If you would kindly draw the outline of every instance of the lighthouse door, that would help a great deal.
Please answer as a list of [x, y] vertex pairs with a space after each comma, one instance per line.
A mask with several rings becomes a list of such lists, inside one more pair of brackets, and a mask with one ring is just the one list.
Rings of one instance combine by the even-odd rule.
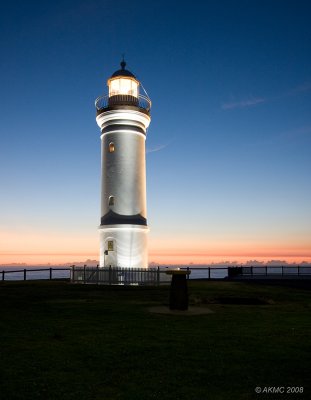
[[105, 245], [106, 253], [105, 266], [109, 267], [109, 266], [113, 267], [117, 267], [116, 247], [115, 239], [114, 241], [113, 238], [107, 238]]

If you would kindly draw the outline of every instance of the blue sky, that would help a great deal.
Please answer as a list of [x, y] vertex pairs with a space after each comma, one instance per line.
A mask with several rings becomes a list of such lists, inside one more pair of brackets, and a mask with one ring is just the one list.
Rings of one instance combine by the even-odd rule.
[[194, 262], [221, 258], [233, 261], [243, 256], [250, 258], [311, 259], [311, 187], [310, 183], [311, 105], [311, 31], [309, 19], [311, 8], [309, 1], [164, 1], [151, 2], [117, 1], [35, 1], [7, 3], [1, 9], [1, 134], [0, 263], [26, 259], [29, 254], [38, 254], [40, 261], [52, 262], [77, 257], [98, 257], [100, 147], [99, 130], [95, 122], [94, 99], [106, 92], [106, 80], [117, 68], [124, 52], [128, 67], [142, 82], [152, 100], [152, 120], [147, 139], [147, 174], [148, 218], [150, 229], [150, 261], [169, 262], [179, 255]]

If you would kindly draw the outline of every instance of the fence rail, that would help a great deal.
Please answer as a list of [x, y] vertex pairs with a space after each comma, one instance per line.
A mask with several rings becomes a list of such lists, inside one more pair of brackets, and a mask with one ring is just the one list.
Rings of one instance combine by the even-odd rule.
[[[45, 272], [48, 274], [44, 275], [42, 273], [42, 277], [36, 279], [44, 279], [49, 280], [56, 279], [60, 279], [60, 277], [55, 277], [55, 274], [53, 274], [53, 271], [71, 271], [71, 267], [69, 268], [42, 268], [28, 269], [28, 268], [17, 270], [4, 270], [0, 271], [1, 276], [1, 280], [4, 281], [6, 280], [6, 275], [12, 276], [12, 274], [17, 274], [19, 279], [13, 279], [16, 280], [32, 280], [34, 279], [29, 279], [29, 273], [38, 272]], [[31, 278], [31, 273], [30, 276]]]
[[135, 268], [135, 269], [115, 267], [100, 268], [88, 267], [72, 267], [71, 272], [71, 282], [75, 283], [94, 284], [119, 285], [158, 285], [170, 283], [171, 279], [171, 276], [167, 275], [165, 270], [161, 270], [160, 268], [150, 268], [146, 269], [142, 268]]
[[[131, 269], [118, 267], [114, 268], [109, 268], [89, 267], [85, 265], [84, 267], [78, 267], [74, 266], [61, 268], [61, 267], [26, 268], [22, 269], [7, 269], [0, 271], [0, 280], [4, 281], [9, 280], [39, 280], [68, 279], [75, 283], [90, 283], [130, 285], [157, 285], [170, 282], [170, 277], [166, 274], [167, 268], [163, 267], [144, 269]], [[197, 267], [189, 266], [179, 268], [191, 271], [191, 275], [188, 275], [188, 279], [193, 280], [197, 279], [214, 280], [237, 278], [247, 279], [274, 278], [311, 279], [311, 266], [254, 266], [222, 267]]]
[[263, 277], [272, 278], [276, 278], [280, 277], [289, 278], [300, 277], [311, 278], [311, 266], [246, 266], [239, 267], [232, 267], [228, 270], [228, 274], [229, 278], [239, 277], [250, 278], [254, 277], [257, 278]]

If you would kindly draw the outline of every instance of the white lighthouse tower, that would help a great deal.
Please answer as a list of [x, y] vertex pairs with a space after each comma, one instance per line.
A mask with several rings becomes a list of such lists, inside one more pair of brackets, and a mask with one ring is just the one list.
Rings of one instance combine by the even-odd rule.
[[100, 235], [100, 267], [148, 268], [148, 261], [147, 234], [148, 234], [146, 200], [146, 173], [145, 150], [146, 131], [150, 123], [150, 112], [151, 102], [148, 97], [139, 94], [140, 83], [132, 73], [125, 68], [126, 64], [123, 59], [121, 63], [121, 69], [112, 74], [107, 83], [109, 91], [108, 95], [100, 97], [95, 102], [97, 113], [96, 121], [101, 130], [101, 221], [99, 229]]

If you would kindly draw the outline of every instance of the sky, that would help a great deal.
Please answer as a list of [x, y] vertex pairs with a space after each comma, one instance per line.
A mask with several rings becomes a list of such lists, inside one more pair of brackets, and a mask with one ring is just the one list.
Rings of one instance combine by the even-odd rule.
[[309, 1], [264, 0], [242, 1], [209, 0], [185, 1], [106, 1], [90, 0], [18, 1], [2, 3], [0, 17], [1, 80], [0, 169], [0, 264], [20, 263], [39, 264], [99, 260], [100, 183], [100, 132], [95, 120], [94, 99], [107, 93], [106, 80], [118, 68], [124, 52], [128, 68], [142, 83], [152, 101], [151, 122], [147, 136], [147, 198], [149, 234], [149, 262], [159, 264], [205, 264], [225, 261], [274, 260], [293, 262], [311, 261], [311, 5]]

